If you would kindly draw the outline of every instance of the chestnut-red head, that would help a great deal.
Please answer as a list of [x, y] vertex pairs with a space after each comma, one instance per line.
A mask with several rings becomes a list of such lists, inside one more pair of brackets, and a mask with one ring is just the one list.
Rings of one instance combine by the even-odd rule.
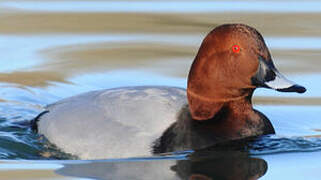
[[204, 120], [212, 118], [221, 107], [227, 102], [244, 98], [250, 96], [255, 88], [260, 87], [272, 88], [279, 91], [292, 92], [297, 92], [301, 93], [305, 92], [305, 88], [295, 84], [283, 77], [274, 66], [270, 53], [260, 33], [252, 27], [242, 24], [225, 24], [217, 27], [206, 36], [202, 43], [191, 67], [188, 78], [187, 96], [192, 117], [196, 120]]

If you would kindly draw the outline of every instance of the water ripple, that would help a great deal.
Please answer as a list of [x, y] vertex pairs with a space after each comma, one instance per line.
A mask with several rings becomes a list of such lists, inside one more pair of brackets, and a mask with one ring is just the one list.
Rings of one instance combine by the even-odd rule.
[[253, 144], [250, 144], [250, 153], [254, 155], [273, 154], [279, 153], [298, 152], [307, 152], [320, 151], [321, 149], [321, 139], [319, 138], [308, 138], [300, 137], [286, 138], [282, 138], [271, 136], [266, 136], [261, 138], [257, 141], [253, 142]]

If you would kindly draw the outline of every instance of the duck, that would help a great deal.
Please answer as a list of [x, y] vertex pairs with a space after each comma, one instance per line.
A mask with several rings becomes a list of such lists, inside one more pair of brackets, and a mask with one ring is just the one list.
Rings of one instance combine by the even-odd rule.
[[279, 72], [272, 61], [272, 57], [262, 35], [254, 28], [244, 24], [224, 24], [216, 27], [206, 35], [201, 44], [188, 74], [187, 89], [165, 86], [147, 86], [123, 87], [93, 91], [63, 99], [44, 108], [46, 109], [31, 121], [32, 129], [64, 152], [71, 154], [81, 159], [98, 159], [136, 157], [146, 156], [164, 153], [191, 150], [196, 150], [209, 147], [218, 143], [261, 136], [275, 133], [273, 126], [268, 118], [261, 112], [253, 108], [252, 101], [253, 92], [258, 88], [267, 88], [282, 92], [289, 92], [304, 93], [306, 88], [287, 79]]

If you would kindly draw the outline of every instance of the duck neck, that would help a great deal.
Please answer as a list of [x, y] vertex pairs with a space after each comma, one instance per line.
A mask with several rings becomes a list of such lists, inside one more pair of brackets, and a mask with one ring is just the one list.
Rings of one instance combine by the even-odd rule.
[[242, 120], [246, 117], [253, 112], [252, 103], [251, 101], [252, 93], [248, 96], [246, 96], [240, 99], [232, 100], [225, 103], [222, 108], [222, 109], [226, 108], [224, 109], [229, 112], [226, 116], [225, 118], [228, 118], [224, 121], [234, 121], [232, 122], [238, 121], [237, 119], [241, 118]]
[[264, 125], [260, 116], [260, 115], [255, 112], [252, 106], [251, 98], [253, 93], [252, 91], [249, 95], [243, 98], [229, 101], [224, 103], [219, 111], [215, 115], [214, 117], [203, 122], [198, 121], [194, 120], [197, 124], [205, 124], [198, 126], [202, 129], [210, 130], [211, 133], [217, 137], [220, 137], [224, 139], [239, 139], [241, 138], [255, 136], [263, 134], [262, 130]]

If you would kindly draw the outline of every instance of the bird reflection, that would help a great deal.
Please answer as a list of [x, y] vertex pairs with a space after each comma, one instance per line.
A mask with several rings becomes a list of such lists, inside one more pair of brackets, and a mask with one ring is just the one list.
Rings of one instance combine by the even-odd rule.
[[64, 167], [56, 171], [59, 174], [67, 176], [81, 177], [99, 179], [115, 179], [119, 180], [124, 179], [156, 180], [160, 179], [171, 180], [255, 180], [263, 176], [267, 170], [267, 163], [264, 159], [250, 157], [248, 153], [249, 152], [236, 150], [230, 147], [228, 151], [225, 148], [215, 147], [216, 150], [209, 149], [197, 151], [184, 156], [178, 160], [176, 159], [183, 156], [176, 156], [172, 154], [171, 156], [163, 156], [155, 158], [142, 158], [123, 160], [115, 160], [83, 161], [65, 164]]
[[176, 165], [171, 167], [172, 170], [176, 172], [176, 173], [180, 179], [197, 180], [255, 180], [261, 177], [266, 173], [267, 169], [267, 163], [262, 159], [249, 157], [247, 153], [234, 151], [226, 152], [228, 151], [221, 151], [219, 152], [212, 152], [206, 155], [203, 151], [200, 156], [198, 153], [192, 155], [186, 160], [177, 161]]
[[252, 144], [255, 140], [255, 138], [249, 138], [247, 139], [230, 141], [217, 144], [209, 148], [196, 151], [189, 155], [186, 160], [177, 161], [176, 165], [171, 167], [181, 179], [196, 180], [255, 180], [260, 178], [266, 173], [267, 169], [267, 163], [265, 160], [258, 158], [254, 158], [249, 155], [248, 150], [251, 148]]

